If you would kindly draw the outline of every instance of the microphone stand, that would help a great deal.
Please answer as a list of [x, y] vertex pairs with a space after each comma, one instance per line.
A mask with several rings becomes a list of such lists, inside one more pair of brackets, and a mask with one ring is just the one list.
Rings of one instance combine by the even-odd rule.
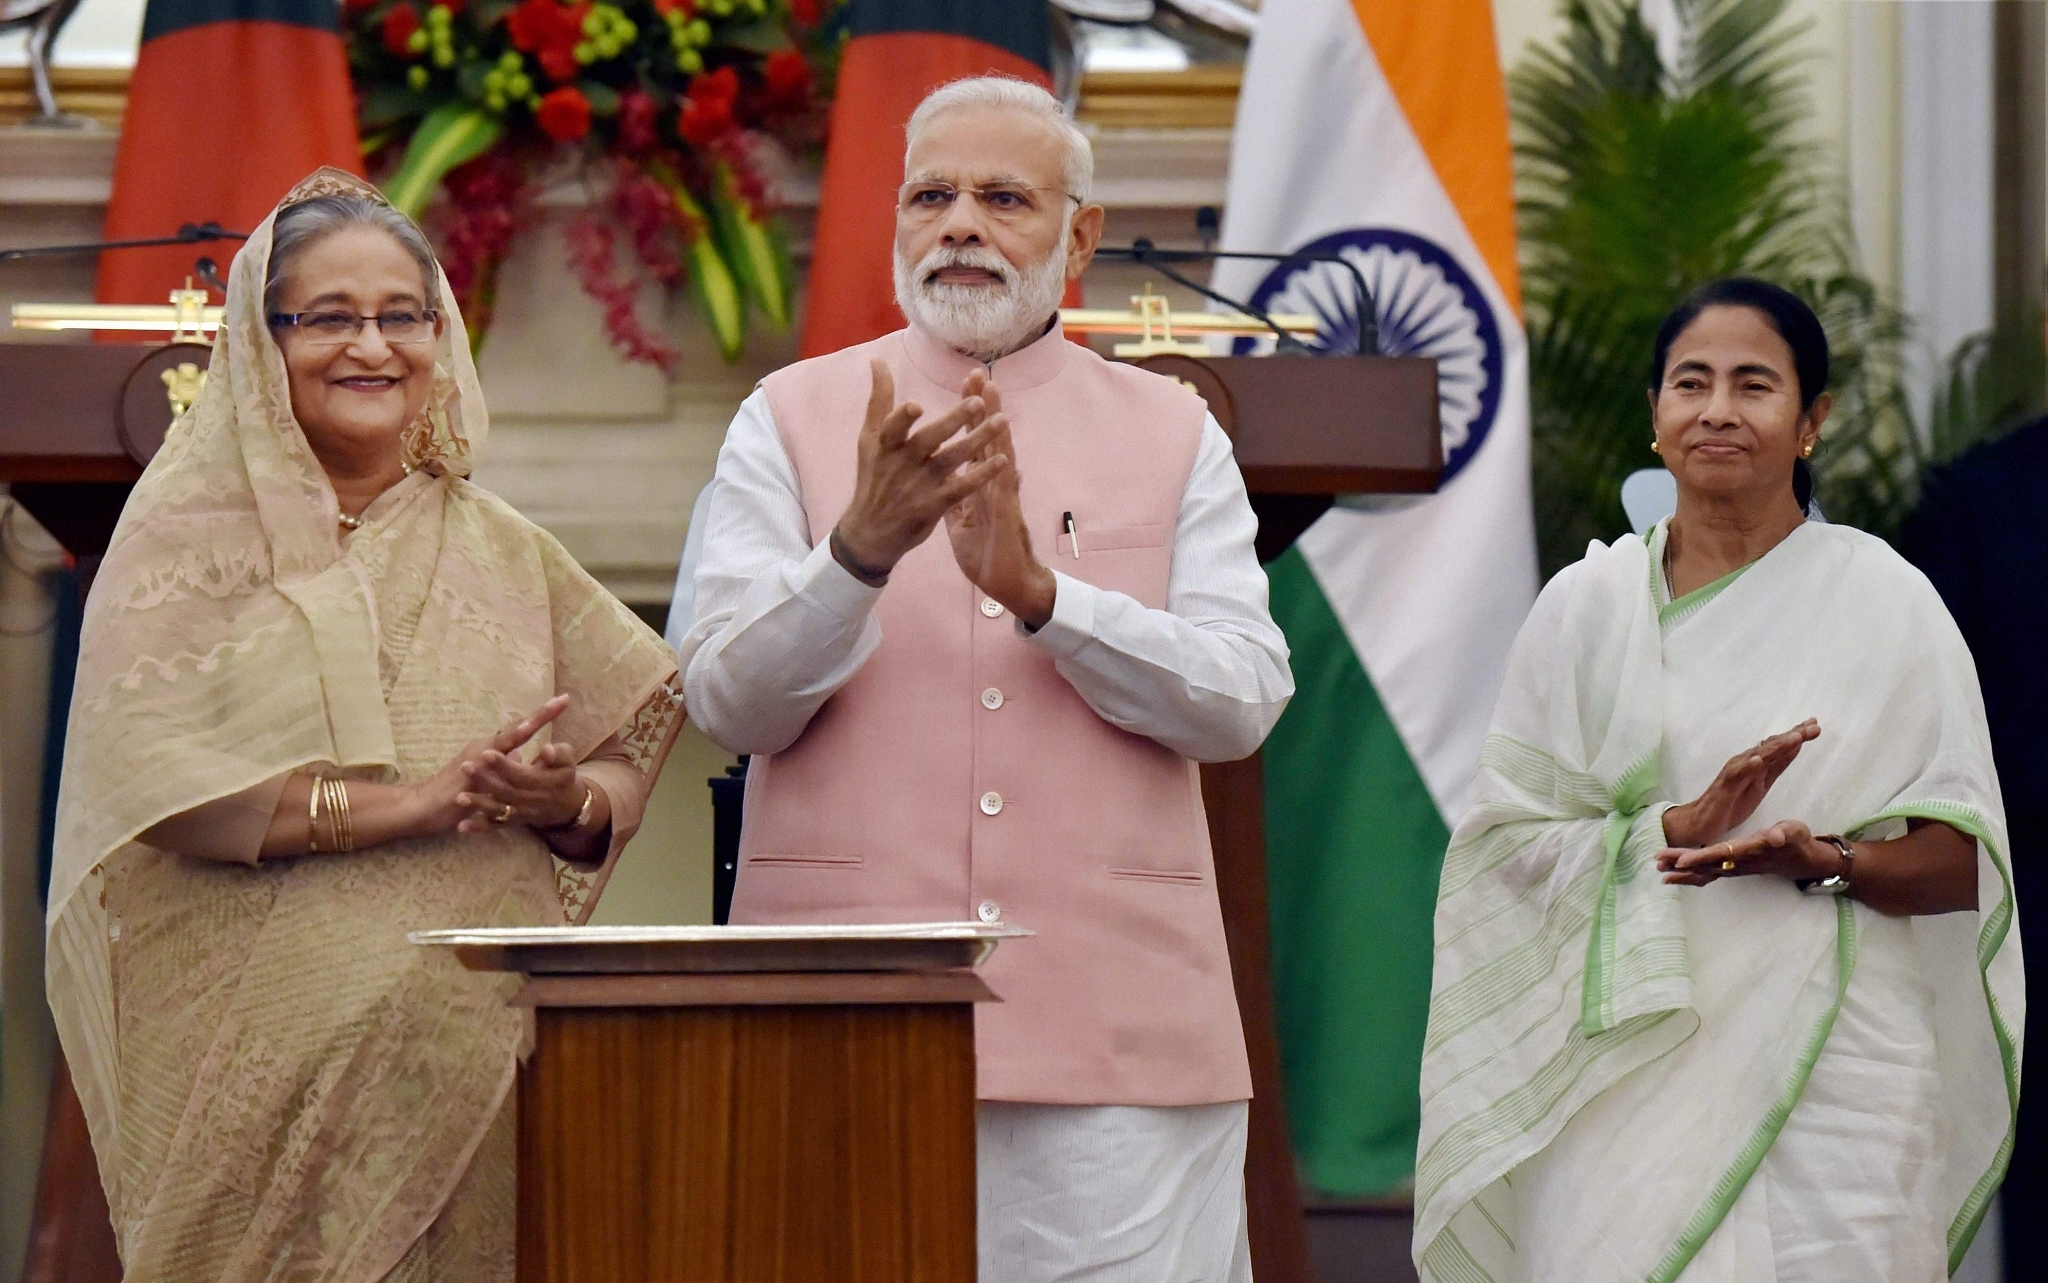
[[[249, 234], [226, 230], [216, 222], [209, 221], [201, 224], [183, 224], [175, 235], [167, 237], [64, 245], [23, 247], [0, 250], [0, 263], [32, 258], [97, 253], [105, 250], [182, 245], [192, 245], [224, 241], [245, 241]], [[201, 275], [211, 275], [218, 268], [210, 268]]]
[[1095, 257], [1136, 262], [1157, 268], [1167, 278], [1203, 296], [1259, 320], [1273, 330], [1277, 338], [1277, 351], [1289, 355], [1314, 355], [1311, 350], [1277, 324], [1268, 313], [1215, 292], [1166, 266], [1171, 263], [1195, 263], [1226, 259], [1235, 259], [1270, 262], [1325, 262], [1341, 266], [1353, 277], [1359, 326], [1356, 351], [1361, 356], [1379, 356], [1377, 319], [1373, 298], [1357, 265], [1338, 253], [1329, 251], [1280, 253], [1276, 252], [1160, 249], [1148, 238], [1137, 238], [1129, 247], [1099, 247]]

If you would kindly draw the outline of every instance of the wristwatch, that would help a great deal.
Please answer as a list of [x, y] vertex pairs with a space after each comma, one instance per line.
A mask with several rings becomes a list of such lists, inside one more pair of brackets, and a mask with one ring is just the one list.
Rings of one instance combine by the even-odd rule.
[[1834, 846], [1841, 855], [1842, 865], [1839, 872], [1826, 878], [1797, 880], [1796, 885], [1801, 892], [1816, 895], [1843, 895], [1850, 890], [1855, 853], [1851, 845], [1839, 835], [1818, 835], [1815, 840]]

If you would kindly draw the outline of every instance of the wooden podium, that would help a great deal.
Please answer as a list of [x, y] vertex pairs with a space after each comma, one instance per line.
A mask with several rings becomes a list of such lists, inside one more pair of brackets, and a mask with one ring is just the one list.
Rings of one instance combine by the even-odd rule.
[[977, 1275], [973, 1003], [995, 999], [974, 970], [1000, 940], [1031, 934], [1014, 926], [960, 923], [847, 927], [576, 928], [415, 933], [414, 943], [452, 948], [467, 967], [524, 974], [515, 1004], [533, 1009], [536, 1047], [519, 1072], [519, 1283], [973, 1283]]

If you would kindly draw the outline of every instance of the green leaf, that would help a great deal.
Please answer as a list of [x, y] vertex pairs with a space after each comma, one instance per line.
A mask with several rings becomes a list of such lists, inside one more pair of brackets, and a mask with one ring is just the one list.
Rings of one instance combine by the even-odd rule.
[[646, 162], [644, 171], [670, 193], [682, 218], [690, 222], [688, 246], [692, 292], [711, 327], [726, 361], [736, 361], [743, 349], [745, 336], [745, 310], [742, 286], [720, 248], [716, 216], [707, 215], [703, 204], [688, 190], [674, 170], [659, 161]]
[[474, 102], [480, 102], [486, 97], [485, 81], [492, 67], [491, 63], [480, 57], [470, 57], [463, 60], [457, 68], [457, 86], [462, 95]]
[[720, 254], [716, 238], [708, 233], [696, 239], [690, 246], [692, 288], [700, 307], [710, 324], [725, 361], [736, 361], [744, 348], [745, 314], [740, 287], [730, 266]]
[[384, 194], [394, 207], [416, 218], [422, 213], [441, 179], [452, 169], [483, 154], [498, 140], [503, 128], [500, 120], [475, 105], [457, 100], [430, 112], [413, 134], [399, 168], [384, 185]]
[[786, 251], [779, 249], [776, 237], [755, 217], [746, 202], [738, 196], [730, 169], [722, 164], [717, 167], [711, 206], [722, 255], [731, 265], [745, 293], [779, 332], [787, 329], [790, 322], [791, 293]]
[[365, 132], [385, 129], [405, 119], [421, 115], [428, 111], [436, 99], [428, 92], [418, 91], [401, 82], [375, 84], [363, 95], [358, 116], [359, 128]]
[[616, 114], [620, 108], [621, 96], [616, 89], [596, 81], [584, 80], [578, 83], [578, 87], [589, 102], [593, 115], [601, 117], [608, 117]]

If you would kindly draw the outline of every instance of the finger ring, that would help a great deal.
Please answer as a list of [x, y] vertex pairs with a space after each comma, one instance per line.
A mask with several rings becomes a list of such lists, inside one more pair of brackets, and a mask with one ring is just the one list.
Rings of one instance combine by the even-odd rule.
[[495, 823], [505, 824], [513, 817], [514, 807], [510, 804], [504, 804], [498, 813], [492, 817]]
[[1720, 865], [1720, 870], [1725, 873], [1729, 873], [1735, 871], [1736, 867], [1736, 862], [1732, 859], [1724, 859]]

